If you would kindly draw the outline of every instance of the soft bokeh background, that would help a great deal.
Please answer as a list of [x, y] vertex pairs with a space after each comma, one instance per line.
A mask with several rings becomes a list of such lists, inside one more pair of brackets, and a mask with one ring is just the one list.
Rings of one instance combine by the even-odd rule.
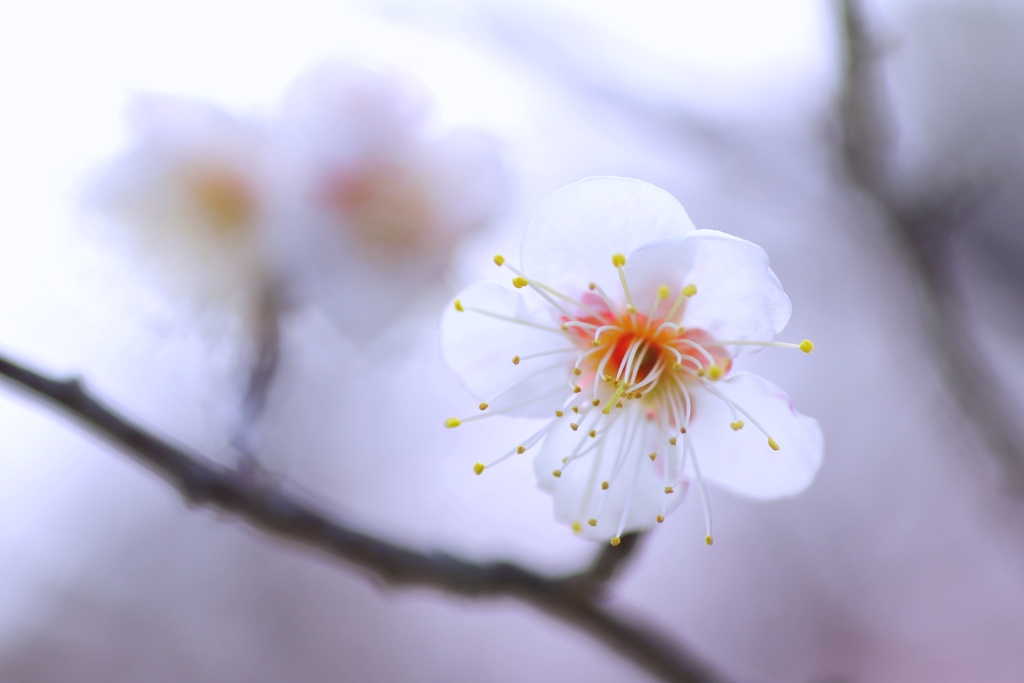
[[[353, 341], [330, 317], [307, 305], [285, 317], [282, 364], [260, 427], [264, 464], [316, 494], [357, 525], [420, 548], [441, 548], [473, 558], [510, 558], [551, 572], [580, 566], [596, 549], [554, 522], [525, 458], [477, 479], [471, 464], [501, 451], [532, 425], [509, 421], [445, 432], [441, 421], [474, 405], [438, 358], [436, 322], [451, 293], [470, 280], [493, 276], [492, 252], [514, 254], [529, 210], [548, 192], [591, 174], [631, 175], [665, 187], [682, 201], [697, 226], [731, 232], [764, 245], [795, 307], [786, 338], [815, 340], [812, 356], [768, 350], [743, 363], [787, 389], [801, 411], [820, 419], [826, 435], [826, 461], [811, 490], [795, 500], [759, 505], [712, 490], [716, 545], [704, 546], [701, 508], [692, 500], [652, 533], [614, 593], [623, 607], [643, 612], [724, 672], [746, 681], [1017, 681], [1024, 669], [1024, 510], [953, 399], [927, 333], [925, 293], [878, 206], [848, 181], [839, 156], [836, 106], [843, 77], [842, 26], [837, 6], [824, 0], [685, 2], [431, 2], [346, 3], [309, 1], [277, 5], [227, 2], [129, 3], [21, 3], [0, 13], [0, 79], [6, 102], [0, 118], [0, 349], [42, 370], [80, 374], [97, 393], [146, 425], [227, 462], [244, 380], [240, 324], [170, 298], [129, 248], [78, 210], [90, 170], [126, 143], [122, 111], [131, 92], [154, 91], [195, 97], [247, 116], [270, 112], [294, 77], [326, 56], [359, 54], [398, 66], [434, 92], [439, 126], [473, 126], [498, 138], [510, 176], [509, 198], [495, 222], [460, 245], [446, 280], [414, 293], [394, 324], [371, 341]], [[383, 592], [357, 573], [268, 538], [208, 511], [187, 509], [163, 481], [37, 404], [7, 389], [0, 392], [0, 681], [15, 683], [51, 681], [642, 681], [644, 674], [576, 631], [511, 601], [468, 602], [425, 591]], [[866, 16], [879, 41], [897, 137], [894, 160], [900, 186], [920, 194], [963, 183], [983, 188], [981, 207], [956, 235], [957, 273], [979, 358], [992, 365], [1009, 402], [1024, 403], [1022, 336], [1024, 81], [1024, 9], [1016, 2], [907, 2], [867, 4]]]

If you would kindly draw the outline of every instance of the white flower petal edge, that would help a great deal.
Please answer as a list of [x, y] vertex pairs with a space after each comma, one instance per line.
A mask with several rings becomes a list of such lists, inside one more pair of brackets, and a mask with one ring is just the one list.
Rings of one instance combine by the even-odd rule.
[[[531, 314], [521, 293], [493, 282], [481, 282], [471, 286], [459, 294], [458, 305], [448, 309], [442, 322], [442, 353], [445, 360], [471, 392], [491, 414], [499, 413], [522, 417], [547, 417], [565, 402], [565, 394], [571, 390], [571, 363], [567, 366], [565, 361], [574, 357], [575, 347], [559, 338], [564, 334], [543, 310]], [[533, 357], [534, 353], [543, 352], [559, 346], [566, 352]]]
[[[703, 330], [717, 340], [769, 341], [784, 328], [790, 318], [792, 306], [778, 279], [769, 266], [768, 257], [762, 248], [746, 240], [713, 230], [697, 230], [679, 238], [664, 241], [638, 249], [629, 256], [625, 272], [632, 289], [635, 303], [640, 311], [651, 310], [659, 285], [667, 284], [673, 290], [691, 283], [701, 295], [688, 300], [685, 316], [686, 326]], [[757, 351], [761, 346], [733, 346], [737, 353]]]
[[[742, 406], [779, 445], [779, 450], [765, 449], [763, 435], [747, 416], [732, 412], [729, 404], [706, 389], [693, 392], [693, 417], [690, 435], [695, 452], [700, 454], [698, 463], [704, 478], [735, 494], [760, 500], [768, 500], [796, 495], [809, 486], [821, 464], [823, 445], [822, 431], [816, 420], [798, 413], [787, 395], [771, 382], [750, 373], [739, 372], [717, 383], [714, 387], [734, 405]], [[730, 429], [730, 423], [743, 420], [746, 426], [738, 430]]]
[[[661, 195], [632, 180], [601, 177], [552, 194], [559, 211], [544, 210], [541, 224], [566, 261], [573, 259], [567, 243], [559, 242], [553, 213], [560, 213], [580, 241], [577, 252], [585, 258], [566, 265], [567, 276], [549, 258], [543, 280], [532, 270], [518, 269], [496, 254], [493, 262], [512, 271], [512, 286], [530, 293], [541, 306], [531, 311], [522, 295], [492, 282], [471, 286], [456, 299], [442, 321], [442, 350], [447, 361], [477, 396], [495, 395], [469, 417], [448, 419], [449, 428], [497, 414], [552, 416], [540, 430], [488, 464], [476, 463], [475, 473], [540, 445], [534, 465], [540, 487], [554, 496], [555, 517], [583, 536], [619, 543], [624, 532], [652, 527], [679, 504], [691, 483], [696, 484], [705, 513], [707, 544], [713, 542], [705, 480], [738, 494], [762, 500], [794, 495], [810, 484], [823, 458], [819, 424], [795, 411], [787, 396], [771, 383], [751, 375], [731, 374], [733, 358], [740, 351], [772, 346], [811, 352], [814, 344], [773, 341], [790, 316], [790, 304], [760, 247], [716, 231], [680, 231], [678, 222], [660, 220], [674, 214]], [[635, 223], [639, 233], [657, 238], [626, 253], [610, 250], [630, 241], [617, 232], [628, 232]], [[597, 227], [599, 238], [586, 243], [582, 221], [571, 222], [573, 200], [580, 214]], [[620, 215], [605, 223], [593, 210], [598, 203], [613, 212], [631, 206], [634, 223]], [[654, 204], [656, 211], [644, 213], [643, 196]]]
[[666, 191], [640, 180], [612, 177], [595, 177], [582, 180], [552, 193], [541, 202], [527, 224], [521, 246], [521, 265], [531, 276], [556, 288], [584, 290], [591, 281], [610, 291], [617, 286], [617, 274], [607, 268], [611, 254], [629, 254], [642, 245], [670, 237], [679, 237], [695, 229], [683, 206]]

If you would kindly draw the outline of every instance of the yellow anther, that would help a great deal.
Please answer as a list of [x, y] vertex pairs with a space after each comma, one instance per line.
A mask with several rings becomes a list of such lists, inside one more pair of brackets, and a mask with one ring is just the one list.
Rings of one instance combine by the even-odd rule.
[[590, 518], [587, 522], [589, 525], [593, 527], [597, 525], [597, 520], [594, 518]]
[[627, 313], [634, 314], [636, 313], [636, 308], [631, 304], [627, 304], [626, 309]]
[[462, 312], [465, 310], [460, 300], [456, 299], [454, 302], [454, 307], [457, 311]]
[[571, 526], [573, 532], [577, 534], [581, 532], [582, 528], [580, 523], [574, 521]]
[[553, 476], [557, 478], [561, 477], [562, 473], [563, 472], [559, 469], [555, 469], [552, 473]]
[[710, 547], [713, 543], [713, 539], [711, 535], [707, 535], [705, 539], [706, 544]]
[[626, 257], [620, 253], [613, 255], [612, 260], [613, 265], [617, 268], [622, 267], [626, 265]]
[[678, 372], [683, 370], [683, 366], [679, 363], [674, 363], [672, 367], [672, 371]]
[[577, 367], [576, 369], [575, 367], [573, 373], [578, 376], [582, 374], [582, 370], [581, 369]]
[[597, 285], [594, 283], [592, 282], [588, 284], [588, 288], [591, 292], [592, 291], [596, 290]]
[[555, 413], [556, 417], [562, 417], [564, 414], [564, 412], [560, 410], [556, 410]]
[[665, 487], [664, 492], [667, 494], [672, 494], [674, 491], [673, 487], [669, 486]]
[[579, 407], [577, 406], [573, 406], [572, 409], [573, 412], [578, 414], [579, 412]]
[[615, 407], [622, 408], [623, 406], [623, 405], [622, 401], [618, 401], [615, 405], [617, 406]]
[[591, 403], [592, 403], [592, 405], [596, 407], [600, 405], [600, 400], [599, 398], [595, 398]]
[[502, 266], [505, 262], [505, 258], [501, 255], [500, 254], [496, 254], [493, 258], [493, 262], [498, 266]]
[[664, 517], [663, 516], [659, 514], [656, 518], [657, 523], [663, 523], [664, 519]]
[[741, 420], [737, 420], [737, 421], [730, 423], [730, 426], [734, 431], [738, 431], [744, 427], [744, 422]]
[[530, 282], [525, 278], [520, 276], [516, 276], [518, 277], [513, 278], [512, 283], [514, 287], [518, 288], [522, 288], [527, 286]]
[[606, 490], [610, 487], [608, 486], [610, 485], [608, 481], [602, 481], [601, 486], [602, 490]]
[[655, 461], [657, 456], [656, 452], [653, 452], [649, 454], [649, 457], [651, 461]]
[[664, 299], [668, 298], [670, 291], [668, 285], [662, 285], [658, 287], [657, 295], [659, 299]]
[[771, 437], [768, 437], [768, 443], [772, 450], [777, 451], [781, 448], [780, 447], [776, 441]]
[[561, 330], [564, 331], [568, 331], [569, 328], [567, 324], [565, 323], [563, 323], [560, 327]]
[[475, 474], [480, 475], [485, 469], [485, 465], [479, 462], [474, 465], [473, 470]]
[[696, 372], [697, 377], [702, 377], [706, 374], [704, 369], [703, 368], [699, 368]]
[[524, 446], [520, 445], [517, 449], [517, 453], [520, 454], [524, 453], [526, 450], [526, 448]]
[[721, 367], [717, 365], [711, 365], [707, 370], [706, 374], [711, 380], [716, 381], [722, 377], [723, 372]]
[[485, 402], [481, 402], [479, 405], [479, 409], [482, 411], [486, 410], [489, 406], [489, 404]]
[[577, 431], [579, 427], [580, 426], [576, 423], [570, 423], [570, 426], [573, 431]]
[[696, 285], [691, 283], [685, 286], [682, 293], [687, 297], [692, 297], [697, 293], [697, 289]]
[[677, 438], [675, 437], [671, 437], [669, 440], [669, 444], [673, 446], [676, 446], [677, 444]]
[[579, 393], [582, 391], [581, 387], [577, 385], [573, 387], [573, 393]]
[[597, 433], [596, 430], [592, 430], [588, 433], [591, 438], [595, 438]]
[[516, 365], [518, 365], [519, 364], [521, 359], [518, 355], [514, 355], [512, 359], [512, 363]]
[[462, 424], [460, 419], [453, 417], [446, 420], [444, 424], [446, 428], [454, 428], [459, 426]]
[[680, 427], [680, 433], [685, 434], [687, 431], [685, 427]]
[[597, 340], [596, 339], [591, 342], [593, 347], [597, 347], [601, 346], [602, 342], [603, 341]]
[[615, 547], [616, 547], [621, 544], [621, 539], [617, 536], [610, 539], [610, 544]]
[[814, 349], [814, 343], [806, 339], [801, 342], [799, 346], [800, 350], [807, 354], [811, 353]]

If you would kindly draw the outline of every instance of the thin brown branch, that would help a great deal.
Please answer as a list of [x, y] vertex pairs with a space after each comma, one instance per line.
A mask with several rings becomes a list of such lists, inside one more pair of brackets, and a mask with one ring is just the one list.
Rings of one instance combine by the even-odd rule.
[[274, 477], [256, 476], [244, 470], [227, 468], [193, 451], [173, 445], [132, 423], [88, 394], [77, 379], [61, 381], [41, 375], [0, 356], [0, 374], [38, 398], [58, 407], [108, 441], [120, 447], [175, 486], [190, 503], [215, 507], [233, 514], [268, 533], [313, 550], [322, 552], [355, 566], [374, 579], [392, 586], [421, 586], [469, 597], [515, 597], [554, 617], [586, 631], [661, 680], [688, 683], [712, 683], [724, 681], [692, 655], [653, 626], [612, 609], [602, 602], [606, 584], [637, 544], [638, 535], [626, 535], [617, 549], [607, 545], [585, 571], [563, 576], [545, 576], [509, 562], [474, 563], [442, 552], [424, 552], [404, 547], [354, 529], [320, 507], [289, 492]]
[[928, 297], [927, 329], [954, 398], [1003, 469], [1009, 489], [1024, 495], [1024, 433], [1019, 426], [1021, 420], [997, 375], [981, 355], [968, 325], [963, 298], [953, 267], [952, 238], [955, 230], [986, 194], [969, 184], [951, 190], [944, 189], [913, 197], [904, 196], [893, 176], [891, 161], [893, 116], [881, 82], [878, 60], [881, 55], [871, 39], [859, 0], [841, 1], [846, 50], [846, 74], [840, 109], [844, 161], [853, 181], [865, 191], [886, 215]]

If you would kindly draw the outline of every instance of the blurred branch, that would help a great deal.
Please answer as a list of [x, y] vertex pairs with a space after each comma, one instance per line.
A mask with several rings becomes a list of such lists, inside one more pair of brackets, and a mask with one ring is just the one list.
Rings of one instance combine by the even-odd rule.
[[940, 359], [949, 386], [961, 410], [973, 424], [986, 445], [999, 460], [1015, 493], [1024, 495], [1024, 434], [1019, 426], [1021, 420], [995, 372], [983, 358], [970, 330], [964, 303], [953, 267], [952, 238], [956, 229], [987, 193], [969, 185], [909, 198], [902, 196], [891, 170], [893, 116], [881, 82], [878, 63], [881, 53], [871, 40], [859, 0], [841, 0], [846, 52], [846, 75], [840, 106], [843, 158], [851, 177], [877, 204], [886, 215], [920, 277], [929, 300], [928, 331]]
[[563, 576], [545, 576], [508, 562], [475, 563], [441, 552], [423, 552], [392, 543], [354, 529], [303, 497], [290, 492], [278, 481], [258, 470], [227, 468], [202, 455], [168, 443], [117, 414], [87, 393], [78, 379], [59, 381], [43, 376], [0, 356], [0, 374], [30, 393], [58, 407], [162, 476], [192, 504], [211, 506], [232, 513], [268, 533], [348, 562], [379, 582], [393, 586], [424, 586], [468, 597], [515, 597], [552, 616], [586, 631], [661, 680], [688, 683], [713, 683], [725, 680], [710, 671], [693, 656], [654, 627], [613, 610], [604, 604], [606, 584], [638, 545], [638, 534], [625, 535], [618, 547], [606, 546], [584, 571]]
[[272, 281], [266, 281], [263, 285], [255, 314], [255, 356], [249, 372], [248, 385], [242, 401], [240, 421], [230, 442], [240, 453], [243, 467], [256, 467], [256, 459], [252, 431], [264, 409], [272, 381], [279, 365], [280, 355], [280, 325], [281, 305], [279, 288]]

